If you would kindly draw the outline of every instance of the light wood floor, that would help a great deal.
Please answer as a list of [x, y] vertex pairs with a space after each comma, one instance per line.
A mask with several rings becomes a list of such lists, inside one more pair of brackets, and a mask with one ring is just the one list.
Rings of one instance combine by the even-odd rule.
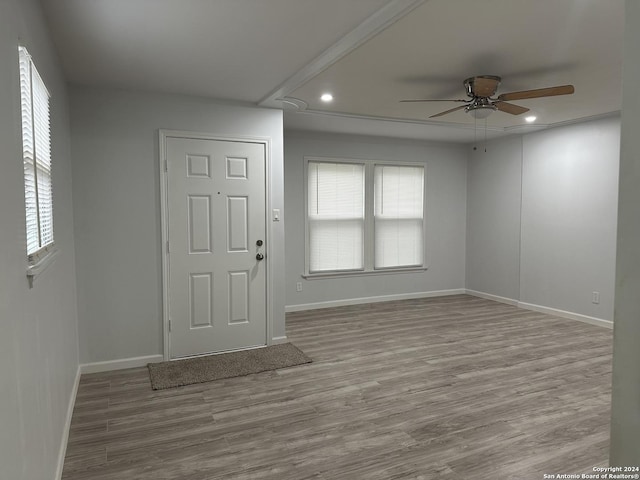
[[544, 473], [581, 473], [607, 464], [610, 392], [611, 330], [553, 317], [465, 295], [336, 308], [287, 314], [288, 338], [315, 360], [313, 364], [216, 382], [152, 392], [146, 368], [82, 376], [75, 408], [63, 476], [64, 480], [141, 479], [203, 480], [224, 479], [324, 480], [454, 479], [493, 480], [541, 480]]

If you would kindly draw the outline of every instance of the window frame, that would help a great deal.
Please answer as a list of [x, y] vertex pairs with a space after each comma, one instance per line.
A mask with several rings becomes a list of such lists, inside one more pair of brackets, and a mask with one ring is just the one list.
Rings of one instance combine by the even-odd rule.
[[[31, 286], [34, 279], [50, 265], [58, 254], [58, 250], [55, 242], [53, 214], [53, 174], [51, 122], [51, 95], [42, 76], [38, 70], [28, 49], [24, 44], [18, 44], [18, 58], [20, 111], [21, 155], [23, 170], [23, 183], [25, 194], [25, 222], [27, 222], [27, 179], [24, 173], [27, 162], [25, 158], [25, 138], [23, 108], [23, 96], [21, 67], [24, 61], [29, 63], [29, 92], [30, 96], [26, 104], [30, 107], [31, 133], [33, 144], [33, 159], [34, 197], [36, 209], [38, 244], [39, 248], [30, 252], [28, 250], [29, 240], [28, 227], [25, 223], [25, 250], [27, 262], [27, 275]], [[48, 182], [50, 186], [48, 207], [52, 210], [50, 219], [51, 225], [50, 230], [45, 230], [40, 219], [40, 212], [41, 193], [38, 188], [39, 158], [36, 145], [40, 142], [36, 139], [37, 132], [41, 131], [35, 121], [33, 89], [35, 75], [38, 79], [47, 98], [46, 108], [47, 114], [47, 128], [48, 136], [47, 140], [48, 150]], [[51, 241], [43, 245], [41, 243], [44, 233], [50, 233]]]
[[[305, 244], [304, 253], [305, 257], [303, 278], [308, 279], [334, 278], [422, 272], [429, 268], [427, 242], [427, 162], [415, 162], [359, 158], [332, 157], [304, 156], [303, 180], [304, 238]], [[364, 220], [363, 243], [363, 269], [353, 270], [339, 270], [316, 272], [310, 272], [310, 224], [308, 211], [309, 205], [309, 162], [318, 163], [337, 163], [358, 164], [364, 166]], [[423, 265], [400, 267], [375, 267], [375, 208], [374, 201], [375, 197], [374, 170], [376, 166], [419, 167], [423, 169], [423, 186], [422, 249]]]

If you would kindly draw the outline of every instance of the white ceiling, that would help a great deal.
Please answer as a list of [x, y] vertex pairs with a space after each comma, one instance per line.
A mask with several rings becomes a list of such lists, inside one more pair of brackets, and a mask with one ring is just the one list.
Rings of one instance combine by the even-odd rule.
[[386, 0], [84, 0], [41, 0], [69, 82], [78, 84], [185, 94], [257, 103], [279, 85], [385, 4]]
[[[476, 135], [473, 118], [461, 111], [431, 120], [428, 116], [459, 105], [455, 103], [399, 103], [404, 98], [466, 98], [462, 81], [473, 75], [497, 75], [503, 77], [498, 93], [567, 84], [575, 84], [575, 95], [512, 102], [527, 107], [539, 118], [534, 126], [526, 125], [522, 117], [496, 112], [486, 121], [488, 138], [608, 114], [620, 110], [624, 0], [180, 0], [42, 0], [68, 79], [78, 84], [204, 96], [285, 109], [285, 127], [292, 128], [468, 142]], [[319, 102], [319, 95], [328, 90], [336, 97], [330, 105]]]

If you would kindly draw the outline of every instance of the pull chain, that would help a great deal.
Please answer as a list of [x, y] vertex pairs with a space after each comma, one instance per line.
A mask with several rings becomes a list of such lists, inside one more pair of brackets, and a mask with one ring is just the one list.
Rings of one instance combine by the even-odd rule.
[[474, 144], [473, 149], [474, 151], [477, 150], [477, 119], [474, 115]]
[[487, 143], [487, 118], [485, 118], [484, 121], [484, 150], [485, 154], [487, 151], [487, 147], [486, 149]]

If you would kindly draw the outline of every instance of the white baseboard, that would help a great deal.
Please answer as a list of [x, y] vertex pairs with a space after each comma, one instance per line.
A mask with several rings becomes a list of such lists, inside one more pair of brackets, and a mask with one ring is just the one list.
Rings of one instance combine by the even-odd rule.
[[507, 297], [503, 297], [495, 295], [477, 291], [466, 289], [466, 293], [470, 295], [490, 300], [510, 305], [514, 306], [518, 306], [518, 300], [512, 299]]
[[340, 300], [294, 305], [285, 306], [285, 312], [293, 312], [310, 310], [334, 307], [373, 303], [421, 298], [437, 297], [462, 294], [466, 293], [465, 289], [453, 289], [449, 290], [444, 290], [403, 294], [398, 294], [370, 297], [364, 297]]
[[602, 319], [572, 312], [562, 310], [519, 301], [517, 300], [467, 289], [466, 293], [474, 296], [491, 300], [529, 310], [578, 321], [606, 328], [613, 329], [613, 321]]
[[62, 478], [64, 463], [68, 442], [69, 435], [73, 412], [81, 375], [81, 368], [78, 366], [68, 405], [65, 421], [63, 428], [62, 436], [59, 451], [58, 462], [55, 480], [61, 480]]
[[273, 337], [271, 340], [271, 345], [275, 345], [287, 343], [288, 341], [287, 337], [286, 336]]
[[137, 357], [106, 361], [84, 364], [80, 364], [81, 374], [95, 373], [139, 367], [145, 366], [149, 363], [165, 361], [163, 355], [159, 354], [155, 355]]
[[538, 305], [522, 302], [518, 302], [518, 307], [521, 308], [560, 317], [574, 320], [602, 327], [612, 329], [613, 327], [613, 322], [608, 320], [598, 318], [576, 313]]

